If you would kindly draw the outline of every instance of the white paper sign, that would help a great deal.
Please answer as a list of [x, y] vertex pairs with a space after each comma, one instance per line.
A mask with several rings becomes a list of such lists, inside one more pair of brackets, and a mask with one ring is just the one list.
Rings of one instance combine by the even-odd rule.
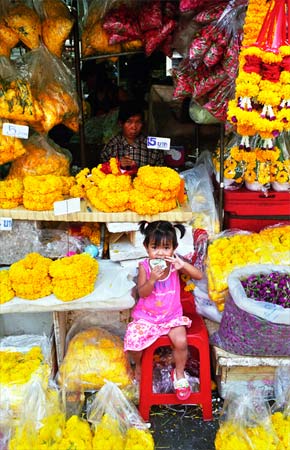
[[12, 229], [12, 219], [10, 218], [6, 218], [2, 217], [1, 219], [0, 217], [0, 231], [11, 231]]
[[9, 123], [3, 123], [2, 132], [3, 135], [24, 139], [28, 139], [29, 133], [29, 127], [25, 125], [20, 125]]
[[160, 137], [156, 137], [148, 136], [147, 139], [147, 148], [150, 149], [155, 149], [168, 151], [170, 149], [170, 145], [171, 139], [169, 138]]
[[79, 212], [80, 210], [80, 198], [73, 198], [67, 200], [54, 202], [54, 214], [57, 215], [67, 214], [72, 213]]

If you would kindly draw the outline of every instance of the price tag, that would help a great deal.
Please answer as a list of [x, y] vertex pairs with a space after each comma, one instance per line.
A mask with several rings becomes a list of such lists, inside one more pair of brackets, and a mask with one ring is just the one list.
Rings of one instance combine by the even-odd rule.
[[156, 149], [160, 150], [167, 151], [170, 149], [170, 144], [171, 140], [170, 138], [156, 137], [148, 136], [147, 139], [147, 148], [150, 149]]
[[78, 212], [80, 211], [80, 198], [74, 198], [66, 200], [54, 202], [54, 214], [57, 215], [68, 214]]
[[2, 132], [3, 135], [24, 139], [28, 139], [29, 133], [29, 127], [25, 125], [18, 125], [10, 123], [3, 123]]
[[10, 218], [0, 218], [0, 231], [11, 231], [12, 229], [12, 219]]

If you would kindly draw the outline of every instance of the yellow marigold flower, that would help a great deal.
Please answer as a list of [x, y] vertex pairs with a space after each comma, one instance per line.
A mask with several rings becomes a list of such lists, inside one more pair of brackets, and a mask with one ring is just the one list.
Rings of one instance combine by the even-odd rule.
[[9, 271], [7, 270], [1, 270], [0, 273], [0, 304], [2, 304], [11, 301], [15, 295], [15, 293], [12, 287], [9, 276]]
[[154, 450], [154, 441], [152, 435], [149, 430], [145, 430], [134, 428], [129, 428], [126, 434], [126, 441], [125, 445], [124, 450]]

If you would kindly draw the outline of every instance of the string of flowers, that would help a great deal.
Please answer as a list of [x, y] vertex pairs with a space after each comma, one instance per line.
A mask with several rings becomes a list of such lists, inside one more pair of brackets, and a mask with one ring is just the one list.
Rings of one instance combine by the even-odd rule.
[[18, 179], [13, 179], [9, 180], [5, 179], [6, 180], [0, 181], [0, 208], [5, 209], [11, 209], [16, 207], [22, 204], [23, 200], [23, 194], [24, 190], [23, 181]]
[[40, 176], [26, 176], [23, 180], [24, 187], [23, 200], [23, 204], [26, 209], [39, 211], [52, 210], [53, 208], [54, 202], [63, 200], [63, 185], [62, 178], [58, 176], [54, 175], [44, 175]]
[[16, 296], [26, 299], [33, 300], [50, 295], [52, 291], [51, 279], [49, 273], [49, 268], [52, 262], [51, 259], [44, 257], [37, 253], [29, 253], [22, 259], [12, 264], [9, 269], [9, 277], [11, 284]]
[[[272, 148], [274, 138], [284, 131], [289, 131], [290, 113], [290, 48], [286, 36], [286, 30], [288, 23], [287, 9], [289, 11], [289, 0], [271, 0], [271, 2], [250, 0], [245, 20], [244, 37], [239, 58], [239, 72], [236, 82], [235, 99], [230, 101], [228, 107], [228, 120], [235, 125], [238, 133], [243, 136], [242, 145], [249, 148], [249, 137], [258, 134], [263, 140], [262, 148]], [[260, 27], [259, 36], [256, 36], [258, 22]], [[256, 26], [252, 30], [251, 26], [256, 20]], [[259, 23], [262, 18], [263, 22]]]
[[2, 304], [8, 302], [14, 298], [15, 294], [14, 290], [13, 290], [9, 276], [9, 272], [8, 269], [6, 270], [1, 270], [0, 273], [0, 304]]
[[57, 298], [63, 301], [71, 301], [85, 296], [93, 292], [99, 268], [98, 262], [90, 255], [86, 253], [83, 253], [61, 258], [52, 262], [49, 268], [49, 273], [52, 278], [52, 291]]

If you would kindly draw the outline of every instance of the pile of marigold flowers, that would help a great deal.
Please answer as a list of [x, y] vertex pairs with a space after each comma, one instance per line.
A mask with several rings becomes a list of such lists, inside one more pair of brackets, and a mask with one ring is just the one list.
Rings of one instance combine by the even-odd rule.
[[8, 270], [0, 272], [0, 284], [1, 290], [0, 303], [8, 302], [15, 296], [25, 299], [34, 300], [47, 296], [53, 293], [57, 298], [63, 301], [69, 301], [80, 298], [87, 295], [93, 291], [99, 268], [98, 263], [91, 255], [85, 253], [64, 257], [54, 261], [37, 253], [29, 253], [22, 259], [12, 264]]
[[171, 168], [161, 167], [144, 166], [138, 169], [136, 178], [132, 181], [130, 175], [124, 174], [120, 171], [118, 162], [115, 158], [111, 158], [109, 162], [104, 164], [99, 165], [91, 171], [85, 167], [76, 177], [76, 185], [71, 188], [70, 195], [87, 198], [96, 209], [106, 212], [121, 212], [127, 210], [131, 210], [141, 215], [151, 215], [171, 210], [177, 206], [177, 199], [181, 186], [181, 179], [178, 173]]
[[139, 429], [132, 427], [128, 429], [125, 433], [121, 431], [118, 420], [117, 420], [108, 414], [104, 414], [100, 422], [95, 426], [93, 441], [93, 450], [154, 450], [154, 441], [151, 433], [147, 430]]
[[57, 298], [63, 301], [70, 301], [84, 296], [89, 294], [93, 291], [99, 268], [98, 262], [87, 253], [83, 253], [70, 256], [71, 257], [64, 257], [51, 262], [49, 269], [49, 274], [52, 279], [52, 292]]
[[207, 262], [208, 291], [211, 300], [215, 302], [221, 312], [224, 308], [224, 304], [228, 289], [227, 279], [229, 275], [234, 269], [246, 266], [250, 264], [273, 264], [290, 265], [290, 259], [289, 251], [290, 245], [290, 226], [280, 226], [269, 228], [262, 230], [258, 233], [248, 233], [250, 234], [240, 233], [232, 234], [219, 237], [211, 242], [208, 247]]

